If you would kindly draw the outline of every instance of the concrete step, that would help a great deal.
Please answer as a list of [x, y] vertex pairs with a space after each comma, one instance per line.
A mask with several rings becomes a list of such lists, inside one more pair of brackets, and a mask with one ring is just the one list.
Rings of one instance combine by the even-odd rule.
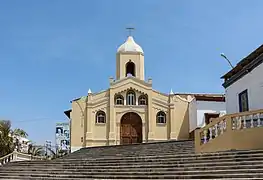
[[[143, 153], [144, 152], [136, 152], [124, 153], [120, 152], [108, 153], [103, 153], [105, 152], [93, 154], [82, 152], [84, 153], [69, 155], [63, 158], [70, 157], [84, 157], [82, 156], [91, 157], [113, 157], [118, 156], [122, 157], [129, 156], [145, 156], [160, 154], [165, 154], [163, 155], [167, 154], [167, 155], [171, 154], [175, 154], [176, 150], [172, 151], [162, 152], [155, 152], [151, 153], [147, 152]], [[189, 151], [191, 150], [187, 151], [181, 151], [180, 154], [186, 154], [184, 155], [194, 153], [194, 151], [193, 150]]]
[[73, 167], [69, 168], [43, 167], [36, 167], [26, 168], [22, 169], [18, 167], [10, 168], [5, 168], [0, 170], [0, 174], [2, 172], [11, 174], [12, 173], [18, 173], [22, 170], [30, 174], [35, 172], [39, 173], [44, 172], [60, 173], [69, 172], [77, 172], [81, 174], [89, 172], [105, 172], [103, 171], [112, 172], [144, 172], [151, 172], [172, 171], [176, 172], [185, 171], [197, 171], [202, 172], [206, 170], [227, 170], [229, 169], [241, 171], [249, 169], [257, 169], [261, 171], [263, 170], [263, 162], [260, 163], [262, 164], [257, 164], [253, 165], [249, 164], [243, 165], [239, 165], [237, 166], [236, 164], [225, 166], [227, 165], [217, 166], [219, 165], [211, 166], [195, 166], [191, 167], [191, 166], [187, 167], [173, 166], [141, 166], [133, 167], [135, 166], [115, 167], [97, 167], [95, 166], [87, 168], [83, 167]]
[[[175, 154], [175, 152], [171, 153], [172, 154], [161, 153], [157, 156], [160, 157], [169, 157], [171, 156], [183, 158], [184, 157], [198, 157], [203, 156], [216, 157], [214, 156], [222, 157], [228, 155], [243, 155], [248, 154], [246, 155], [262, 154], [263, 156], [263, 151], [261, 150], [256, 150], [254, 151], [232, 151], [216, 153], [210, 153], [194, 154], [196, 153], [188, 154]], [[131, 156], [120, 157], [116, 156], [105, 157], [105, 156], [100, 157], [96, 158], [91, 157], [84, 155], [80, 156], [77, 156], [77, 158], [71, 158], [74, 156], [67, 156], [62, 159], [77, 159], [81, 158], [90, 159], [114, 159], [121, 158], [119, 159], [128, 158], [135, 158], [135, 157]], [[136, 158], [143, 158], [148, 157], [152, 158], [157, 157], [156, 154], [152, 155], [148, 155], [148, 154], [144, 156], [139, 156], [137, 157]], [[58, 160], [60, 160], [59, 158]]]
[[144, 173], [146, 172], [138, 173], [128, 173], [130, 172], [114, 173], [94, 174], [93, 176], [92, 174], [86, 175], [78, 174], [74, 175], [70, 174], [60, 174], [56, 175], [52, 174], [25, 174], [13, 175], [9, 176], [6, 172], [6, 174], [1, 174], [1, 179], [6, 179], [9, 177], [23, 179], [33, 179], [37, 178], [48, 179], [58, 179], [56, 178], [65, 179], [110, 179], [160, 179], [160, 177], [163, 179], [205, 179], [226, 178], [261, 178], [263, 177], [263, 173], [258, 173], [251, 170], [249, 171], [251, 172], [238, 172], [236, 173], [232, 172], [221, 174], [223, 173], [218, 173], [214, 171], [212, 171], [202, 174], [202, 171], [199, 175], [197, 172], [192, 172], [191, 174], [167, 173], [163, 172], [153, 173]]
[[[108, 161], [114, 161], [118, 160], [119, 161], [124, 160], [122, 161], [130, 160], [134, 160], [153, 159], [168, 159], [172, 158], [177, 159], [175, 158], [187, 160], [192, 159], [212, 159], [210, 158], [217, 159], [224, 158], [231, 157], [229, 158], [236, 157], [263, 157], [263, 153], [252, 153], [248, 154], [244, 153], [246, 154], [221, 154], [205, 155], [199, 154], [201, 155], [177, 155], [173, 154], [165, 155], [144, 156], [134, 157], [113, 157], [109, 158], [105, 157], [95, 158], [89, 158], [85, 157], [81, 158], [81, 162], [82, 161], [101, 161], [99, 160]], [[66, 159], [61, 159], [53, 160], [56, 162], [68, 162], [79, 161], [80, 159], [78, 158], [64, 158]]]
[[88, 165], [82, 165], [68, 164], [56, 166], [44, 165], [24, 166], [3, 166], [0, 170], [0, 171], [4, 171], [8, 169], [21, 169], [19, 170], [28, 169], [48, 169], [52, 167], [52, 169], [66, 169], [64, 170], [71, 169], [100, 169], [114, 169], [131, 168], [129, 169], [136, 168], [158, 168], [162, 167], [167, 168], [171, 167], [186, 168], [211, 168], [215, 167], [220, 168], [221, 166], [225, 167], [234, 168], [241, 166], [247, 166], [251, 165], [262, 166], [263, 162], [263, 161], [242, 161], [240, 162], [232, 161], [230, 162], [207, 162], [195, 164], [189, 163], [185, 163], [179, 164], [181, 163], [175, 164], [170, 164], [169, 162], [166, 164], [162, 164], [158, 163], [154, 164], [153, 163], [145, 164], [124, 164], [120, 166], [104, 165], [106, 166], [96, 165], [92, 165], [86, 164]]
[[192, 141], [181, 141], [179, 142], [170, 142], [146, 144], [115, 146], [103, 147], [85, 148], [59, 159], [51, 161], [46, 161], [14, 162], [0, 167], [0, 179], [45, 179], [49, 180], [89, 179], [234, 179], [263, 179], [263, 150], [239, 151], [232, 151], [212, 153], [194, 154], [194, 145]]
[[253, 157], [242, 157], [230, 158], [210, 159], [176, 159], [178, 158], [172, 159], [152, 159], [134, 160], [136, 159], [123, 161], [121, 160], [117, 161], [111, 160], [113, 161], [76, 161], [73, 163], [65, 161], [65, 162], [44, 161], [43, 162], [39, 161], [38, 162], [34, 161], [29, 162], [31, 161], [23, 162], [24, 161], [19, 162], [15, 162], [7, 164], [6, 166], [13, 166], [17, 165], [30, 166], [38, 165], [51, 166], [57, 166], [62, 165], [67, 166], [74, 165], [87, 166], [91, 166], [95, 165], [100, 166], [108, 165], [108, 166], [112, 165], [113, 166], [129, 164], [185, 164], [183, 163], [190, 164], [188, 163], [192, 164], [209, 163], [226, 162], [234, 162], [255, 161], [263, 161], [263, 157], [261, 156], [255, 157], [251, 156]]
[[[94, 160], [98, 161], [101, 160], [105, 161], [116, 160], [139, 159], [154, 159], [163, 158], [161, 159], [168, 158], [174, 158], [187, 159], [191, 159], [212, 158], [232, 157], [244, 157], [259, 156], [263, 156], [263, 151], [254, 151], [256, 152], [251, 152], [227, 153], [218, 153], [200, 154], [191, 154], [187, 155], [183, 154], [170, 154], [152, 155], [133, 157], [134, 156], [120, 157], [105, 157], [105, 156], [97, 158], [91, 158], [84, 156], [83, 157], [81, 160], [85, 160], [85, 161], [89, 160], [90, 161]], [[52, 161], [68, 161], [80, 160], [78, 156], [78, 158], [74, 158], [69, 157], [65, 158], [60, 158]], [[39, 161], [35, 161], [33, 162], [37, 162]]]
[[[64, 158], [71, 157], [84, 157], [82, 156], [91, 157], [114, 157], [118, 156], [122, 157], [131, 156], [152, 156], [157, 154], [170, 155], [175, 154], [175, 151], [170, 151], [166, 152], [162, 152], [146, 153], [139, 153], [141, 152], [135, 153], [127, 153], [115, 152], [111, 154], [110, 155], [106, 153], [96, 154], [91, 154], [85, 153], [70, 155], [64, 157]], [[185, 154], [183, 155], [194, 153], [194, 151], [183, 151], [181, 152], [179, 153], [181, 154]]]

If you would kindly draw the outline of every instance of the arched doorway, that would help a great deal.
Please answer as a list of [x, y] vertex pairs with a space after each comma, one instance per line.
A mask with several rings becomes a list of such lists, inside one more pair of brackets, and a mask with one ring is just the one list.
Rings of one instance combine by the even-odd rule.
[[121, 119], [120, 139], [120, 144], [127, 144], [142, 143], [142, 121], [139, 115], [135, 113], [131, 112], [124, 114]]

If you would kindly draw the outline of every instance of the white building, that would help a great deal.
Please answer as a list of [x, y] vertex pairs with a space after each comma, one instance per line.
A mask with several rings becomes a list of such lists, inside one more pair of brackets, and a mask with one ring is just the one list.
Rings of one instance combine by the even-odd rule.
[[226, 114], [225, 96], [221, 94], [193, 94], [193, 98], [189, 103], [189, 132], [192, 133], [195, 129], [204, 127], [206, 125], [210, 122], [210, 118], [216, 118]]
[[227, 113], [234, 113], [254, 110], [263, 109], [263, 51], [263, 45], [262, 45], [239, 62], [234, 68], [223, 76], [224, 80], [223, 86], [225, 87], [226, 91], [226, 107]]
[[20, 152], [24, 153], [28, 153], [29, 144], [31, 144], [29, 139], [23, 137], [17, 136], [12, 137], [14, 138], [14, 142], [17, 141], [18, 141], [17, 143], [18, 147], [15, 148]]

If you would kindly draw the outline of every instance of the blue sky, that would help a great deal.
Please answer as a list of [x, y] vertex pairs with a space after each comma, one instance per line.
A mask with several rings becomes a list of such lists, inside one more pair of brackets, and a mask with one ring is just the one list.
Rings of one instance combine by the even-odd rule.
[[153, 88], [168, 93], [172, 87], [174, 92], [223, 93], [221, 76], [231, 68], [220, 56], [220, 52], [224, 52], [234, 64], [256, 48], [262, 43], [263, 24], [261, 22], [263, 15], [263, 1], [259, 0], [250, 1], [246, 0], [224, 0], [216, 1], [206, 0], [200, 1], [192, 0], [135, 0], [131, 1], [125, 0], [80, 0], [76, 1], [62, 0], [51, 1], [19, 0], [14, 1], [4, 0], [0, 2], [0, 81], [1, 85], [0, 92], [0, 119], [11, 119], [14, 127], [20, 127], [26, 130], [33, 141], [43, 144], [45, 140], [54, 140], [55, 132], [55, 123], [68, 121], [63, 111], [70, 108], [70, 100], [87, 94], [89, 87], [94, 92], [108, 88], [109, 84], [108, 78], [115, 75], [115, 55], [117, 47], [126, 39], [127, 33], [124, 28], [131, 25], [136, 28], [134, 35], [136, 42], [141, 45], [145, 53], [145, 59], [146, 77], [153, 77]]

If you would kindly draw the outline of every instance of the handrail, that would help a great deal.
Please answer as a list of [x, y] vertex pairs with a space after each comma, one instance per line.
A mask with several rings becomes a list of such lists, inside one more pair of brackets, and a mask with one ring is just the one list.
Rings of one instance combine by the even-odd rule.
[[0, 161], [14, 154], [14, 152], [13, 152], [11, 153], [10, 153], [2, 157], [0, 157]]
[[11, 161], [12, 159], [13, 161], [14, 156], [14, 152], [10, 153], [0, 158], [0, 165], [3, 165]]

